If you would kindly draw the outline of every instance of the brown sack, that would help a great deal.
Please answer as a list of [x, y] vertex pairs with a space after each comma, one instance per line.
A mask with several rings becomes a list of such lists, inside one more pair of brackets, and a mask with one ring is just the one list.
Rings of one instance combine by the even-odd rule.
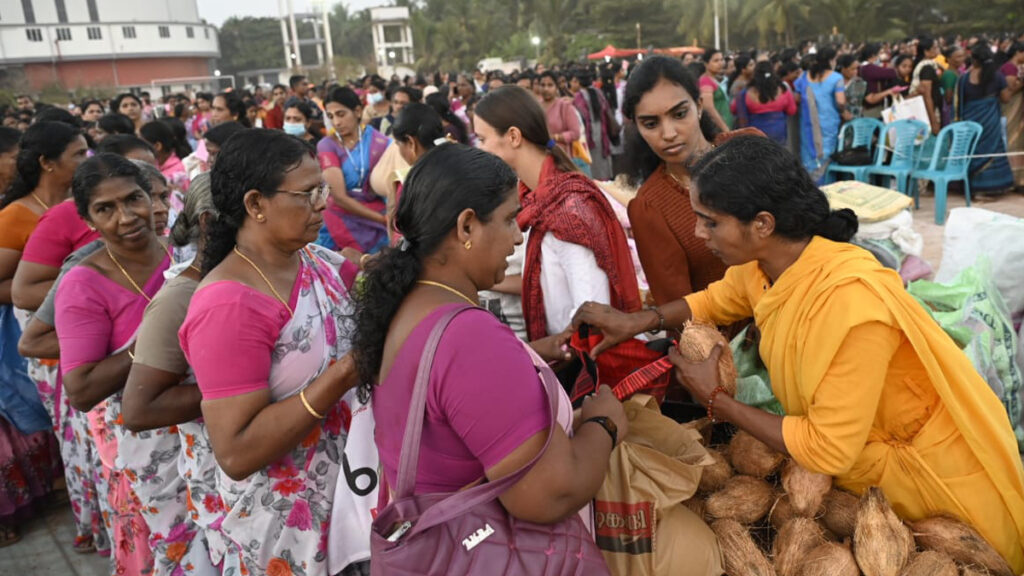
[[[716, 541], [702, 521], [680, 504], [697, 492], [703, 468], [713, 462], [701, 443], [701, 434], [696, 430], [684, 427], [661, 414], [656, 401], [648, 395], [635, 395], [623, 403], [630, 424], [628, 434], [611, 454], [609, 470], [595, 500], [595, 526], [598, 545], [602, 550], [611, 572], [614, 576], [653, 576], [666, 573], [699, 576], [721, 574], [721, 562], [693, 560], [697, 558], [721, 558]], [[664, 572], [662, 566], [673, 566], [672, 571]]]

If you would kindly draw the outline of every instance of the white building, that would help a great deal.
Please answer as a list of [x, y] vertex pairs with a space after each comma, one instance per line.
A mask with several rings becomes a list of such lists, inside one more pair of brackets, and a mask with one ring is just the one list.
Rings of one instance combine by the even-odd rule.
[[155, 89], [162, 91], [215, 87], [211, 64], [219, 55], [217, 29], [200, 20], [196, 0], [0, 0], [0, 68], [22, 68], [30, 90], [38, 90], [49, 85], [59, 84], [68, 89], [91, 86]]
[[412, 30], [410, 24], [410, 15], [408, 7], [380, 7], [371, 9], [371, 18], [373, 34], [374, 51], [379, 74], [389, 75], [400, 65], [411, 66], [415, 61]]

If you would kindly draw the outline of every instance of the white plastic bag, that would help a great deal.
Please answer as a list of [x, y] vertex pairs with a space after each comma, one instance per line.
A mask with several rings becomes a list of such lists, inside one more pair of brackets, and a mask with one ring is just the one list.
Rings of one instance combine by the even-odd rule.
[[942, 259], [935, 280], [941, 283], [948, 283], [966, 268], [973, 266], [980, 255], [987, 255], [991, 262], [991, 272], [993, 280], [1007, 306], [1011, 320], [1016, 324], [1024, 315], [1024, 220], [1007, 215], [977, 208], [955, 208], [951, 212], [945, 227]]

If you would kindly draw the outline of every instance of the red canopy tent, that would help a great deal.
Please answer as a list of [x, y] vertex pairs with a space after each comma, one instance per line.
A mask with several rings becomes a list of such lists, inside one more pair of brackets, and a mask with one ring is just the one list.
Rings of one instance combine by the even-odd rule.
[[646, 51], [642, 50], [634, 49], [619, 49], [610, 44], [602, 50], [588, 55], [587, 58], [593, 60], [598, 60], [608, 58], [623, 58], [635, 56]]

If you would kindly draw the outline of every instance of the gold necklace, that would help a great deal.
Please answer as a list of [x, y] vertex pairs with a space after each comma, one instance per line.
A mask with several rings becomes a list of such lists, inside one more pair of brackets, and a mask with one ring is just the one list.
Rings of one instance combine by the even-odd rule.
[[30, 193], [36, 201], [46, 210], [48, 211], [51, 207], [45, 202], [34, 192]]
[[108, 255], [113, 262], [135, 290], [149, 302], [153, 301], [139, 286], [128, 273], [109, 249], [109, 246], [105, 246]]
[[684, 191], [688, 190], [688, 186], [683, 182], [681, 178], [677, 177], [676, 175], [672, 173], [666, 168], [666, 172]]
[[249, 264], [260, 276], [267, 285], [273, 294], [285, 307], [288, 311], [290, 316], [293, 317], [294, 313], [286, 300], [281, 296], [265, 274], [263, 272], [253, 261], [238, 250], [237, 245], [233, 250], [236, 254]]
[[479, 304], [458, 290], [442, 283], [425, 280], [418, 280], [417, 284], [425, 285], [440, 288], [458, 296], [474, 306], [479, 307]]

